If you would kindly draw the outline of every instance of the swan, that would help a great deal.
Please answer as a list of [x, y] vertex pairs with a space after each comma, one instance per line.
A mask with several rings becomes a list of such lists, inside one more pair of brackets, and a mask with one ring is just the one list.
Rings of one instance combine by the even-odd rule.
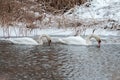
[[51, 38], [47, 35], [42, 34], [44, 35], [40, 36], [37, 36], [37, 38], [24, 37], [20, 38], [14, 38], [2, 39], [3, 40], [12, 44], [19, 44], [32, 45], [43, 45], [45, 43], [43, 39], [45, 37], [49, 46], [51, 43]]
[[92, 42], [90, 40], [91, 38], [95, 38], [98, 43], [98, 47], [100, 47], [101, 40], [100, 37], [94, 34], [89, 35], [86, 39], [84, 39], [80, 36], [74, 36], [65, 38], [61, 38], [60, 37], [59, 42], [65, 44], [78, 45], [92, 45]]
[[[46, 35], [46, 34], [42, 34], [42, 36], [39, 36], [39, 35], [36, 36], [36, 35], [34, 39], [36, 41], [38, 42], [38, 44], [43, 45], [46, 42], [48, 43], [49, 47], [51, 43], [52, 42], [51, 37], [49, 35]], [[45, 40], [45, 38], [47, 39]], [[47, 40], [47, 41], [46, 41]]]

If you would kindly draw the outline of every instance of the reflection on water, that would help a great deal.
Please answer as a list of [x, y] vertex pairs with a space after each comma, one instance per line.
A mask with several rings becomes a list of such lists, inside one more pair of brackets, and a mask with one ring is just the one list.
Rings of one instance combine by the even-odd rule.
[[46, 46], [48, 45], [41, 46], [13, 45], [0, 45], [0, 80], [120, 80], [120, 45], [102, 45], [101, 48], [97, 48], [96, 46], [76, 46], [68, 45], [52, 44], [52, 46]]

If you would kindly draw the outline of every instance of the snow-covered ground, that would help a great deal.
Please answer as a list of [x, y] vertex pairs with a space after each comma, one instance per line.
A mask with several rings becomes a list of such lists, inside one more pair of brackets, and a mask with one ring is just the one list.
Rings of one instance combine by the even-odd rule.
[[[88, 2], [80, 6], [75, 6], [73, 14], [72, 13], [71, 15], [69, 10], [67, 13], [64, 14], [71, 16], [76, 15], [78, 17], [83, 19], [83, 18], [87, 19], [85, 18], [90, 18], [97, 19], [101, 18], [104, 19], [102, 18], [107, 19], [112, 19], [119, 20], [120, 18], [120, 0], [94, 0], [90, 2]], [[89, 5], [89, 7], [85, 6], [88, 5]]]
[[[11, 28], [9, 29], [9, 33], [7, 32], [3, 32], [5, 33], [1, 32], [0, 37], [11, 37], [9, 36], [13, 37], [17, 37], [28, 36], [30, 37], [38, 35], [46, 34], [52, 36], [59, 36], [57, 37], [62, 36], [71, 36], [76, 34], [76, 29], [72, 28], [66, 29], [60, 29], [56, 28], [48, 29], [35, 29], [31, 31], [29, 30], [24, 29], [20, 30], [19, 28]], [[102, 36], [119, 36], [120, 32], [120, 31], [117, 31], [115, 30], [116, 31], [112, 30], [114, 31], [111, 30], [97, 29], [94, 31], [94, 34]], [[88, 28], [90, 29], [86, 29], [85, 31], [79, 33], [79, 35], [88, 35], [92, 34], [93, 30], [92, 28]], [[0, 32], [1, 31], [4, 29], [0, 28]]]

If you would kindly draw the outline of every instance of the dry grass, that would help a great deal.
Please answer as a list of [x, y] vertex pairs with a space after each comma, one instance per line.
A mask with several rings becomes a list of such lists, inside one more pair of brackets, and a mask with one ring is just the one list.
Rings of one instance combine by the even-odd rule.
[[84, 3], [88, 0], [35, 0], [40, 3], [44, 6], [44, 7], [46, 11], [53, 12], [56, 14], [56, 13], [60, 13], [60, 12], [64, 13], [65, 12], [76, 5], [79, 5]]
[[7, 0], [0, 0], [0, 20], [2, 25], [10, 24], [10, 23], [14, 21], [20, 16], [20, 12], [22, 12], [22, 10], [20, 10], [21, 6], [19, 3], [14, 0], [9, 0], [11, 1]]
[[[2, 25], [3, 29], [3, 33], [6, 35], [10, 36], [10, 31], [9, 26], [15, 26], [17, 22], [18, 23], [20, 22], [25, 23], [25, 25], [21, 27], [24, 27], [30, 31], [30, 33], [33, 29], [38, 28], [38, 26], [34, 24], [34, 22], [39, 21], [41, 25], [39, 25], [40, 28], [44, 26], [54, 26], [54, 24], [57, 24], [59, 28], [60, 27], [62, 26], [64, 28], [68, 26], [77, 26], [76, 24], [80, 25], [79, 24], [78, 22], [74, 23], [70, 23], [70, 25], [68, 21], [63, 15], [62, 18], [57, 18], [59, 19], [55, 22], [57, 23], [52, 23], [53, 18], [51, 17], [47, 17], [49, 16], [44, 15], [44, 13], [49, 13], [54, 14], [55, 17], [55, 14], [62, 14], [68, 10], [76, 5], [84, 4], [83, 3], [87, 1], [85, 0], [0, 0], [0, 25]], [[35, 12], [38, 12], [40, 15], [36, 17], [35, 14]], [[44, 19], [47, 18], [47, 20]], [[16, 30], [15, 31], [16, 33]], [[22, 31], [21, 32], [22, 34]]]
[[[74, 6], [75, 5], [79, 5], [85, 2], [87, 0], [0, 0], [0, 20], [2, 25], [5, 26], [3, 25], [8, 25], [15, 21], [16, 22], [21, 22], [32, 23], [36, 20], [34, 14], [29, 13], [29, 11], [38, 12], [41, 14], [45, 12], [46, 14], [46, 12], [50, 12], [54, 14], [59, 13], [63, 13], [67, 10]], [[34, 8], [31, 8], [32, 7]]]
[[[79, 5], [85, 2], [87, 0], [0, 0], [0, 20], [2, 25], [8, 25], [15, 21], [16, 22], [21, 22], [32, 23], [36, 20], [34, 14], [29, 13], [29, 11], [38, 12], [41, 14], [45, 12], [46, 14], [46, 12], [50, 12], [54, 14], [59, 13], [63, 13], [67, 11], [65, 10], [71, 9], [69, 8], [76, 6], [74, 5]], [[32, 7], [34, 8], [31, 8]]]

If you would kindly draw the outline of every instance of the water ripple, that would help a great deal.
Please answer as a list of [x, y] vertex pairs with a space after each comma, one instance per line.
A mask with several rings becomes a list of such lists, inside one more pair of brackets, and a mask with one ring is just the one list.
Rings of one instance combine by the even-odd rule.
[[120, 78], [120, 45], [106, 44], [108, 45], [102, 45], [101, 48], [96, 48], [96, 46], [78, 46], [54, 44], [51, 46], [46, 46], [48, 45], [40, 46], [35, 46], [15, 45], [0, 45], [0, 78], [6, 77], [6, 80], [119, 80]]

